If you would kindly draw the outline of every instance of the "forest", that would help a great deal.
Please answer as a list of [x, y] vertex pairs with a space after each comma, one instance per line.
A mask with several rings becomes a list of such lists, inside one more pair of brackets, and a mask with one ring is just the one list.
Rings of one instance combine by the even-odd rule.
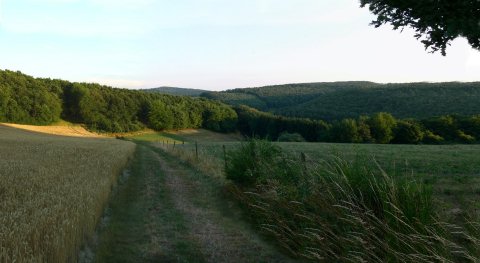
[[162, 87], [146, 89], [141, 89], [141, 91], [152, 93], [157, 93], [173, 95], [181, 96], [185, 96], [198, 97], [203, 93], [209, 91], [205, 90], [198, 89], [180, 88], [174, 87], [162, 86]]
[[370, 115], [362, 115], [355, 118], [346, 118], [341, 120], [329, 122], [304, 118], [285, 117], [259, 111], [246, 106], [235, 107], [238, 115], [238, 130], [245, 136], [272, 140], [276, 141], [293, 142], [305, 141], [314, 142], [335, 142], [346, 143], [413, 144], [476, 143], [480, 137], [480, 115], [463, 116], [457, 115], [447, 115], [422, 119], [397, 119], [391, 113], [381, 112]]
[[74, 83], [62, 80], [34, 78], [17, 71], [0, 70], [0, 122], [10, 122], [26, 124], [45, 125], [53, 123], [61, 119], [76, 123], [83, 123], [91, 130], [99, 132], [109, 132], [113, 133], [138, 131], [147, 127], [157, 130], [173, 129], [198, 128], [202, 127], [216, 131], [226, 132], [235, 130], [237, 117], [235, 111], [223, 103], [202, 98], [194, 98], [114, 88], [92, 83]]
[[[480, 110], [477, 102], [474, 107], [471, 100], [480, 96], [479, 84], [469, 83], [463, 85], [451, 83], [434, 88], [427, 84], [399, 84], [386, 87], [368, 82], [346, 82], [343, 90], [334, 83], [324, 84], [323, 89], [312, 83], [298, 88], [298, 96], [291, 96], [295, 85], [277, 86], [265, 88], [238, 90], [234, 92], [204, 93], [202, 97], [177, 96], [152, 92], [114, 88], [92, 83], [74, 83], [62, 80], [33, 78], [20, 72], [0, 71], [0, 122], [47, 125], [62, 119], [71, 122], [84, 124], [88, 129], [99, 132], [116, 133], [138, 131], [147, 128], [158, 130], [176, 130], [190, 128], [202, 128], [222, 132], [232, 132], [237, 131], [248, 137], [266, 138], [270, 140], [290, 141], [362, 143], [436, 144], [449, 143], [477, 143], [480, 137]], [[318, 109], [326, 108], [331, 114], [323, 120], [316, 118], [290, 117], [264, 112], [244, 105], [232, 107], [215, 100], [217, 95], [232, 97], [228, 102], [236, 100], [238, 104], [246, 104], [251, 97], [253, 104], [263, 108], [260, 102], [284, 109], [286, 105], [293, 105], [305, 100], [309, 102], [300, 105], [312, 105], [321, 99], [326, 102], [316, 104]], [[357, 106], [345, 104], [334, 105], [334, 95], [340, 96], [337, 101], [357, 102]], [[394, 95], [387, 99], [386, 91]], [[425, 93], [431, 94], [429, 98], [422, 97]], [[425, 114], [413, 114], [416, 110]]]
[[332, 121], [348, 118], [356, 118], [362, 115], [370, 115], [380, 112], [388, 112], [397, 118], [407, 118], [424, 119], [432, 117], [452, 114], [465, 115], [474, 115], [480, 113], [480, 82], [464, 83], [457, 82], [437, 83], [414, 83], [392, 84], [379, 84], [371, 82], [333, 82], [329, 83], [312, 83], [269, 86], [257, 88], [237, 89], [220, 92], [212, 92], [202, 93], [203, 97], [219, 100], [234, 106], [245, 105], [263, 111], [285, 116], [307, 118]]

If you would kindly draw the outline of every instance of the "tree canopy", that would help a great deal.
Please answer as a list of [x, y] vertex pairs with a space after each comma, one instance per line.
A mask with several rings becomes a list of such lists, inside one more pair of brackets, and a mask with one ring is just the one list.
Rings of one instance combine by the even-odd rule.
[[356, 118], [361, 115], [372, 115], [379, 112], [387, 112], [398, 118], [405, 118], [424, 119], [436, 116], [455, 114], [462, 115], [475, 115], [480, 113], [480, 82], [465, 83], [461, 82], [431, 83], [404, 83], [380, 84], [369, 82], [331, 82], [329, 83], [305, 83], [270, 86], [255, 88], [237, 89], [218, 92], [210, 92], [202, 94], [203, 97], [219, 100], [225, 103], [235, 106], [245, 105], [258, 110], [289, 117], [298, 117], [329, 121], [341, 120], [347, 118]]
[[92, 83], [72, 83], [67, 81], [59, 80], [33, 78], [20, 72], [15, 72], [7, 70], [0, 70], [0, 122], [10, 122], [41, 125], [46, 125], [62, 119], [72, 122], [85, 124], [89, 129], [100, 132], [126, 132], [137, 131], [147, 127], [157, 130], [195, 128], [201, 127], [222, 132], [226, 132], [235, 130], [237, 118], [236, 112], [230, 107], [220, 102], [201, 98], [195, 98], [113, 88]]
[[458, 37], [465, 37], [473, 48], [480, 50], [480, 1], [476, 0], [360, 0], [362, 8], [368, 5], [370, 11], [377, 16], [376, 20], [372, 21], [372, 25], [376, 27], [386, 24], [391, 24], [395, 30], [400, 28], [409, 27], [413, 28], [416, 32], [415, 37], [421, 40], [425, 47], [433, 52], [440, 51], [442, 55], [446, 55], [446, 49], [452, 40]]

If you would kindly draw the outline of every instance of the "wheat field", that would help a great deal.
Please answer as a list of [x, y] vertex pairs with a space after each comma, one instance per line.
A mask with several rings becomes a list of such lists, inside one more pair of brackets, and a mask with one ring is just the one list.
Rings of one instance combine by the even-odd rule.
[[0, 125], [0, 262], [76, 262], [82, 244], [92, 236], [108, 201], [111, 190], [135, 149], [135, 145], [129, 142], [104, 138], [78, 138], [34, 133]]

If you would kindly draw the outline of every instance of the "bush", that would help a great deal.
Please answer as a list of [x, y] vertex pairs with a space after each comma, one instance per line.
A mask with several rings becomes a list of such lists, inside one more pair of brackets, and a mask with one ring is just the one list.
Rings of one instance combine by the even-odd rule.
[[393, 140], [394, 143], [409, 144], [416, 144], [422, 141], [424, 134], [421, 127], [417, 123], [404, 121], [399, 121], [396, 126], [394, 130], [394, 134], [395, 136]]
[[475, 142], [476, 140], [476, 138], [474, 136], [467, 134], [463, 131], [462, 130], [458, 130], [457, 133], [457, 137], [460, 142], [464, 143], [468, 143], [470, 144]]
[[250, 187], [268, 184], [273, 184], [278, 186], [277, 193], [285, 197], [287, 196], [295, 199], [305, 195], [306, 191], [304, 188], [304, 167], [303, 163], [288, 156], [282, 152], [281, 148], [266, 140], [255, 140], [255, 139], [243, 144], [236, 150], [229, 152], [227, 158], [226, 177], [242, 187]]
[[440, 144], [444, 142], [445, 141], [443, 137], [439, 135], [435, 134], [432, 132], [428, 130], [427, 130], [423, 138], [423, 142], [429, 144]]
[[292, 133], [284, 132], [278, 137], [278, 141], [281, 142], [305, 142], [305, 139], [298, 133]]
[[275, 160], [281, 156], [281, 152], [280, 148], [266, 141], [253, 139], [249, 141], [241, 144], [239, 149], [229, 152], [227, 157], [226, 178], [231, 180], [238, 184], [245, 186], [251, 186], [255, 184], [258, 178], [263, 177], [268, 170], [267, 167], [273, 163], [275, 163]]

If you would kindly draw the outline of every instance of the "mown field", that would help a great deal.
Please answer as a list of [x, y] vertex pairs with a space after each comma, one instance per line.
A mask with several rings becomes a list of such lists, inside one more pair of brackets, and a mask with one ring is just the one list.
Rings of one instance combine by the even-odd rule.
[[63, 136], [56, 136], [31, 132], [0, 125], [0, 262], [76, 262], [82, 244], [93, 234], [106, 205], [112, 188], [116, 182], [118, 176], [135, 150], [135, 144], [128, 142], [105, 138], [78, 138]]

